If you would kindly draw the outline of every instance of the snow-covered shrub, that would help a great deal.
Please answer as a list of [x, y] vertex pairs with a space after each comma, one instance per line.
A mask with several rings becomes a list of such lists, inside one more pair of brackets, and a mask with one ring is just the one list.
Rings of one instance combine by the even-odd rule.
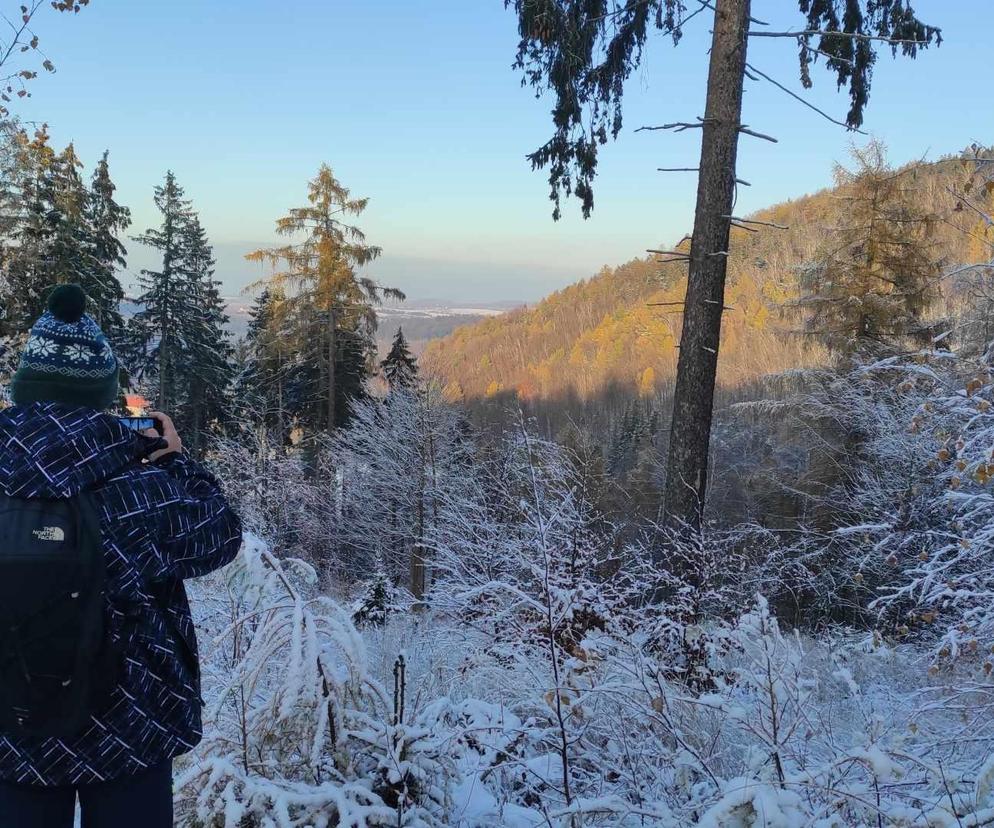
[[396, 389], [385, 399], [370, 398], [353, 403], [350, 424], [321, 445], [315, 474], [317, 485], [303, 494], [307, 518], [301, 525], [307, 545], [329, 549], [329, 575], [340, 582], [369, 579], [378, 556], [394, 584], [404, 584], [419, 598], [426, 590], [432, 562], [427, 559], [429, 540], [439, 519], [439, 501], [463, 486], [463, 468], [470, 465], [471, 446], [465, 438], [465, 427], [458, 413], [442, 400], [440, 391], [430, 384], [416, 390]]
[[294, 551], [305, 557], [306, 551], [299, 545], [299, 525], [304, 516], [302, 508], [303, 492], [312, 486], [300, 449], [285, 444], [281, 434], [260, 424], [242, 423], [235, 434], [215, 441], [208, 454], [208, 463], [224, 483], [227, 496], [239, 514], [246, 529], [263, 538], [275, 548]]
[[177, 808], [184, 825], [212, 828], [397, 825], [432, 826], [443, 824], [452, 767], [444, 746], [416, 717], [405, 717], [403, 661], [392, 693], [369, 673], [363, 641], [346, 612], [329, 598], [315, 593], [316, 573], [302, 561], [276, 559], [260, 539], [249, 536], [237, 563], [198, 588], [201, 627], [216, 634], [205, 654], [205, 738], [177, 777]]
[[542, 806], [546, 813], [573, 808], [587, 780], [600, 779], [605, 771], [595, 753], [586, 749], [584, 735], [595, 707], [588, 705], [590, 659], [583, 643], [592, 632], [606, 629], [624, 596], [610, 576], [618, 562], [609, 544], [602, 544], [594, 526], [596, 518], [578, 473], [560, 447], [536, 438], [524, 425], [504, 438], [485, 459], [468, 470], [462, 492], [440, 504], [439, 530], [432, 538], [437, 577], [429, 600], [436, 614], [477, 631], [479, 647], [467, 654], [462, 671], [486, 677], [491, 692], [500, 692], [517, 718], [525, 723], [513, 754], [501, 763], [506, 771], [513, 765], [513, 784], [502, 791], [507, 804], [516, 808]]
[[899, 366], [905, 377], [901, 387], [921, 387], [928, 392], [905, 429], [924, 436], [927, 453], [920, 461], [927, 467], [918, 487], [933, 493], [930, 511], [935, 520], [912, 537], [913, 543], [896, 544], [893, 530], [885, 525], [874, 531], [891, 564], [900, 568], [901, 579], [881, 595], [875, 605], [884, 609], [901, 608], [905, 628], [937, 631], [935, 651], [939, 661], [965, 657], [979, 660], [988, 676], [994, 668], [994, 570], [991, 566], [994, 543], [994, 389], [992, 382], [993, 351], [969, 360], [948, 352], [922, 353], [912, 363]]
[[813, 484], [810, 472], [784, 477], [783, 485], [803, 494], [809, 512], [792, 526], [749, 525], [735, 528], [745, 547], [766, 549], [766, 560], [752, 571], [766, 583], [761, 590], [781, 612], [810, 627], [827, 622], [841, 622], [932, 643], [937, 665], [955, 658], [972, 657], [987, 674], [994, 672], [994, 577], [990, 568], [990, 551], [994, 546], [994, 391], [991, 379], [993, 354], [971, 356], [936, 347], [913, 355], [897, 356], [855, 367], [846, 374], [826, 375], [824, 387], [797, 397], [779, 411], [796, 419], [798, 438], [810, 454], [805, 468], [830, 467], [823, 486]]

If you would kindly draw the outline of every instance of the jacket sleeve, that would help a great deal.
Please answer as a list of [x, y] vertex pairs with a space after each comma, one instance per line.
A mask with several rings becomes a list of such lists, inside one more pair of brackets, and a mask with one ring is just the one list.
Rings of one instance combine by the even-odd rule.
[[168, 455], [156, 465], [162, 475], [163, 496], [160, 508], [155, 511], [155, 525], [150, 527], [158, 554], [154, 556], [153, 571], [144, 573], [153, 580], [168, 578], [188, 579], [205, 575], [231, 562], [239, 550], [242, 538], [240, 520], [228, 504], [216, 479], [199, 464], [185, 455]]

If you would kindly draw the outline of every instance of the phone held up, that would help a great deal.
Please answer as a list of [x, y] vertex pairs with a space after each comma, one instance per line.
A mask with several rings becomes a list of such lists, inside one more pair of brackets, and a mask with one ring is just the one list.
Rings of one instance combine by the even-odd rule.
[[118, 418], [126, 427], [134, 431], [141, 432], [149, 430], [154, 430], [161, 433], [161, 424], [157, 419], [149, 417], [139, 417], [131, 416], [129, 417], [122, 417]]

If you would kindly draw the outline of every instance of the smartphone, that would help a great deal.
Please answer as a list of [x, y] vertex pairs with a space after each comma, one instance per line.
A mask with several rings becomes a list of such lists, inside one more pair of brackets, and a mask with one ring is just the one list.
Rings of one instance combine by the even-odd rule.
[[159, 427], [159, 423], [156, 419], [148, 417], [120, 417], [119, 420], [128, 428], [135, 431], [142, 432], [149, 430], [154, 430], [158, 431]]

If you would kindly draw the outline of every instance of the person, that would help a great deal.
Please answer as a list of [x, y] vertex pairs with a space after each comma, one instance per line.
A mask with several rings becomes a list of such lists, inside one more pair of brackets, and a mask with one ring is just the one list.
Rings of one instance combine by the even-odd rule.
[[[125, 421], [105, 412], [119, 399], [119, 367], [111, 348], [96, 322], [84, 313], [86, 296], [77, 285], [57, 287], [50, 296], [47, 310], [32, 328], [10, 387], [13, 405], [0, 413], [0, 493], [16, 506], [42, 502], [49, 509], [78, 496], [87, 496], [100, 523], [95, 546], [103, 561], [103, 632], [120, 652], [119, 669], [97, 709], [85, 712], [86, 722], [72, 735], [46, 735], [0, 729], [0, 828], [72, 828], [78, 797], [83, 828], [165, 828], [172, 825], [172, 759], [191, 750], [202, 736], [200, 680], [196, 637], [183, 580], [204, 575], [232, 561], [241, 545], [240, 524], [215, 479], [185, 453], [171, 418], [161, 412], [150, 415], [159, 423], [156, 431], [134, 431]], [[63, 540], [64, 530], [34, 531], [43, 540]], [[6, 675], [0, 663], [0, 700]]]

